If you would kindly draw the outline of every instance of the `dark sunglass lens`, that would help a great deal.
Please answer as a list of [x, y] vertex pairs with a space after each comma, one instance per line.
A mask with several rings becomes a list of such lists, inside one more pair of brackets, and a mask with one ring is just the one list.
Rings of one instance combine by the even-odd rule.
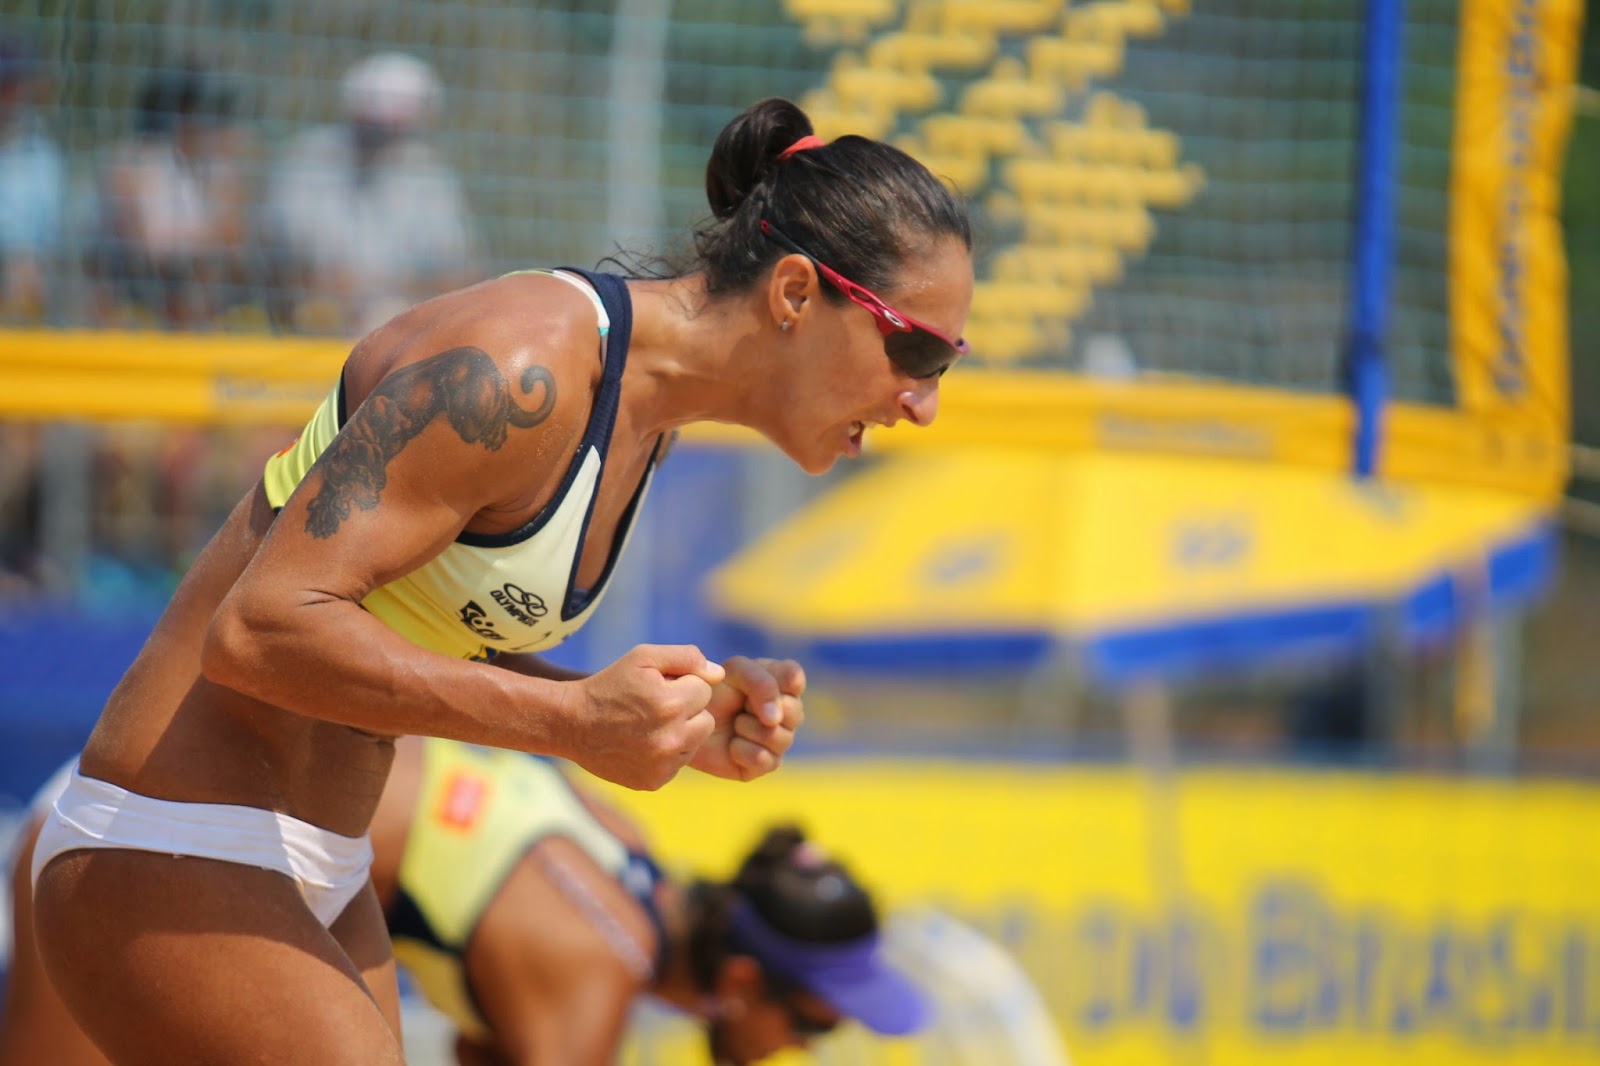
[[940, 337], [921, 329], [914, 329], [910, 331], [890, 334], [885, 337], [885, 350], [891, 361], [901, 370], [913, 379], [926, 379], [940, 375], [954, 362], [958, 354], [954, 348]]

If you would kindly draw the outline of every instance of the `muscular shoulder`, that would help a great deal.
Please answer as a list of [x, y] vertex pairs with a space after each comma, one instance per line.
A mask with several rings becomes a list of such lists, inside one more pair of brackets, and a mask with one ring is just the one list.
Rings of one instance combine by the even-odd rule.
[[505, 467], [525, 472], [529, 462], [561, 455], [578, 439], [587, 423], [603, 363], [594, 306], [569, 284], [547, 276], [514, 274], [440, 296], [408, 310], [362, 339], [352, 352], [344, 373], [348, 411], [370, 402], [385, 418], [407, 422], [447, 421], [462, 444], [504, 455]]
[[412, 307], [363, 338], [353, 349], [346, 371], [348, 387], [357, 403], [390, 375], [443, 354], [466, 353], [443, 360], [457, 367], [455, 378], [469, 377], [483, 359], [507, 381], [516, 382], [531, 370], [541, 378], [548, 373], [559, 385], [592, 389], [601, 372], [600, 343], [594, 306], [569, 284], [546, 275], [511, 275], [450, 292]]

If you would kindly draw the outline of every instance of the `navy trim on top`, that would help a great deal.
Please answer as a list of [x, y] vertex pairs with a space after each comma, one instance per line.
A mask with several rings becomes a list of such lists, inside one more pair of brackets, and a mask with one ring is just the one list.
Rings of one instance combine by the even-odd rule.
[[[658, 437], [645, 470], [617, 524], [602, 573], [594, 585], [588, 589], [579, 589], [576, 584], [577, 572], [582, 556], [581, 550], [575, 555], [568, 581], [568, 592], [563, 609], [563, 620], [569, 620], [583, 611], [606, 586], [620, 558], [623, 544], [631, 530], [646, 487], [656, 467], [665, 437], [664, 433]], [[580, 534], [580, 546], [586, 538], [594, 504], [592, 500]]]
[[630, 848], [628, 852], [628, 871], [638, 871], [641, 876], [640, 883], [632, 883], [635, 878], [627, 878], [622, 885], [643, 909], [657, 936], [657, 948], [653, 962], [655, 976], [665, 973], [670, 960], [672, 946], [665, 920], [655, 895], [656, 887], [667, 879], [660, 865], [647, 852]]
[[[632, 304], [625, 281], [618, 276], [562, 266], [564, 272], [581, 276], [597, 292], [609, 320], [602, 377], [585, 431], [555, 494], [526, 524], [505, 533], [476, 533], [463, 530], [454, 540], [469, 547], [508, 548], [528, 540], [543, 529], [565, 499], [581, 469], [588, 450], [593, 447], [600, 458], [602, 477], [620, 400], [620, 388], [632, 329]], [[598, 489], [589, 499], [580, 533], [580, 549], [573, 560], [561, 613], [562, 621], [569, 621], [584, 610], [608, 582], [620, 556], [620, 550], [660, 453], [662, 440], [658, 439], [649, 463], [620, 521], [602, 574], [593, 587], [584, 591], [576, 588], [577, 571], [582, 557], [581, 545], [586, 538], [598, 498]], [[342, 430], [347, 419], [345, 379], [341, 368], [338, 384], [338, 426]]]
[[[620, 400], [620, 386], [631, 336], [632, 318], [631, 298], [624, 281], [617, 276], [562, 266], [562, 271], [583, 277], [597, 292], [609, 318], [604, 369], [585, 432], [554, 496], [529, 522], [514, 530], [497, 534], [462, 532], [455, 540], [471, 547], [500, 548], [513, 546], [535, 536], [551, 519], [572, 488], [589, 448], [594, 448], [600, 458], [602, 477]], [[620, 546], [654, 462], [651, 469], [647, 469], [619, 526], [601, 577], [591, 589], [580, 591], [575, 588], [577, 570], [582, 555], [581, 548], [574, 558], [561, 611], [562, 621], [569, 621], [587, 607], [599, 590], [604, 588], [616, 564]], [[598, 490], [589, 499], [580, 533], [580, 545], [586, 537], [598, 498]]]

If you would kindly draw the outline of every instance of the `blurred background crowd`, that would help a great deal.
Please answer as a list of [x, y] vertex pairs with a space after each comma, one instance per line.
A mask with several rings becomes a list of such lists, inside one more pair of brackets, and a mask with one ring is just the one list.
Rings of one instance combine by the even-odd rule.
[[[223, 379], [234, 351], [271, 339], [281, 361], [339, 349], [404, 305], [519, 267], [647, 262], [704, 216], [703, 165], [715, 132], [744, 105], [769, 94], [802, 101], [829, 137], [853, 129], [903, 143], [969, 194], [979, 237], [972, 359], [946, 380], [946, 416], [964, 444], [998, 439], [1072, 453], [1049, 494], [1003, 463], [966, 478], [925, 466], [898, 527], [879, 528], [884, 495], [838, 495], [902, 461], [894, 446], [814, 480], [745, 438], [688, 434], [661, 479], [603, 612], [557, 657], [591, 668], [638, 641], [697, 641], [718, 657], [766, 644], [812, 668], [805, 754], [994, 757], [1019, 782], [1042, 763], [1133, 768], [1135, 786], [1088, 774], [1037, 785], [1059, 809], [988, 780], [908, 793], [972, 836], [1014, 841], [1016, 856], [1119, 832], [1150, 837], [1155, 874], [1129, 888], [1139, 858], [1109, 850], [1095, 885], [1064, 851], [1039, 860], [1048, 893], [1002, 881], [981, 901], [989, 929], [1007, 925], [1073, 1038], [1110, 1041], [1081, 1061], [1184, 1061], [1167, 1042], [1205, 1029], [1182, 1009], [1176, 958], [1198, 957], [1183, 891], [1217, 907], [1225, 938], [1248, 926], [1254, 1032], [1368, 1032], [1358, 958], [1367, 888], [1301, 854], [1311, 828], [1323, 855], [1420, 872], [1402, 903], [1374, 888], [1403, 958], [1490, 960], [1556, 988], [1555, 958], [1600, 990], [1600, 922], [1563, 850], [1590, 809], [1587, 794], [1510, 787], [1552, 774], [1586, 784], [1599, 766], [1600, 460], [1600, 185], [1600, 29], [1572, 0], [1384, 0], [848, 0], [550, 0], [0, 0], [0, 796], [18, 799], [79, 740], [197, 548], [297, 426], [292, 419], [143, 416], [160, 405], [129, 375], [108, 399], [92, 374], [125, 358], [158, 382], [193, 353]], [[1036, 621], [1007, 606], [1045, 578], [1004, 556], [1042, 527], [1048, 551], [1093, 542], [1082, 582], [1112, 600], [1141, 583], [1115, 563], [1150, 528], [1191, 565], [1245, 568], [1279, 536], [1312, 538], [1367, 503], [1400, 526], [1444, 497], [1359, 492], [1324, 516], [1289, 493], [1301, 483], [1188, 464], [1189, 453], [1280, 462], [1279, 440], [1327, 432], [1342, 477], [1348, 420], [1322, 416], [1350, 390], [1371, 154], [1362, 102], [1374, 79], [1373, 33], [1387, 18], [1397, 30], [1384, 350], [1388, 398], [1425, 414], [1395, 417], [1397, 453], [1415, 454], [1478, 422], [1461, 348], [1462, 261], [1520, 270], [1457, 219], [1467, 137], [1472, 55], [1503, 29], [1506, 113], [1530, 106], [1511, 81], [1559, 85], [1561, 118], [1532, 123], [1555, 153], [1522, 208], [1558, 191], [1553, 258], [1530, 299], [1559, 309], [1560, 330], [1528, 342], [1544, 373], [1515, 402], [1551, 400], [1554, 444], [1511, 416], [1428, 474], [1492, 509], [1530, 448], [1568, 484], [1531, 491], [1505, 561], [1489, 552], [1483, 589], [1451, 576], [1452, 606], [1430, 615], [1434, 558], [1395, 587], [1358, 568], [1335, 605], [1372, 630], [1333, 648], [1291, 638], [1303, 615], [1259, 618], [1240, 577], [1236, 618], [1194, 623], [1168, 598], [1157, 636], [1224, 653], [1207, 670], [1188, 659], [1156, 693], [1142, 676], [1097, 676], [1089, 643], [1018, 640]], [[1371, 828], [1416, 799], [1383, 791], [1403, 776], [1321, 792], [1320, 778], [1204, 779], [1209, 764], [1279, 769], [1285, 761], [1350, 769], [1484, 771], [1507, 791], [1439, 794], [1403, 831]], [[1562, 888], [1505, 907], [1557, 918], [1529, 959], [1504, 946], [1490, 889], [1461, 904], [1449, 878], [1485, 885], [1522, 862]], [[875, 632], [782, 619], [873, 537], [829, 618], [903, 607]], [[1449, 812], [1491, 810], [1551, 818], [1525, 854], [1503, 852], [1524, 829], [1431, 831]], [[1307, 1040], [1305, 1061], [1419, 1061], [1405, 1045]], [[1199, 804], [1181, 818], [1138, 774], [1199, 766]], [[1329, 552], [1287, 568], [1289, 601], [1321, 597], [1336, 563]], [[1569, 1021], [1593, 1053], [1593, 993], [1561, 986]], [[924, 545], [942, 496], [968, 501], [972, 514]], [[1244, 889], [1206, 863], [1221, 848], [1255, 876]], [[1502, 1061], [1456, 1013], [1470, 1055], [1427, 1061]], [[1500, 610], [1476, 612], [1473, 596], [1498, 604], [1500, 561], [1521, 575]], [[1325, 970], [1272, 967], [1304, 945]], [[963, 422], [963, 398], [1014, 397]], [[1078, 406], [1044, 410], [1057, 378]], [[1005, 509], [1014, 539], [975, 524]], [[94, 392], [94, 417], [57, 415]], [[1570, 54], [1575, 69], [1556, 78], [1540, 65]], [[940, 639], [901, 640], [938, 617]], [[893, 567], [913, 555], [925, 566], [901, 582]], [[1105, 956], [1114, 973], [1062, 962]], [[310, 374], [306, 411], [329, 379]], [[1384, 1033], [1410, 1032], [1397, 1005]], [[1304, 894], [1275, 896], [1282, 871]], [[1204, 417], [1161, 419], [1193, 401]]]
[[125, 114], [113, 118], [119, 134], [81, 154], [68, 155], [48, 104], [62, 76], [32, 39], [14, 31], [0, 42], [0, 118], [4, 131], [4, 319], [8, 324], [61, 323], [130, 328], [209, 329], [246, 328], [359, 334], [411, 303], [479, 277], [482, 264], [459, 175], [428, 139], [439, 116], [443, 89], [432, 67], [410, 54], [381, 52], [356, 61], [331, 88], [338, 102], [331, 122], [299, 130], [269, 151], [238, 79], [187, 55], [140, 70]]

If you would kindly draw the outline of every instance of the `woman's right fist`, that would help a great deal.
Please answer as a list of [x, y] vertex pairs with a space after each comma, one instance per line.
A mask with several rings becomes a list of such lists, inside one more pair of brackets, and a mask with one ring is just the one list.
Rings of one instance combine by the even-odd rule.
[[591, 773], [629, 788], [652, 791], [665, 785], [693, 757], [717, 725], [707, 709], [714, 686], [722, 682], [725, 670], [692, 645], [639, 645], [607, 667], [579, 681], [571, 682], [580, 692], [569, 723], [572, 740], [567, 757]]

